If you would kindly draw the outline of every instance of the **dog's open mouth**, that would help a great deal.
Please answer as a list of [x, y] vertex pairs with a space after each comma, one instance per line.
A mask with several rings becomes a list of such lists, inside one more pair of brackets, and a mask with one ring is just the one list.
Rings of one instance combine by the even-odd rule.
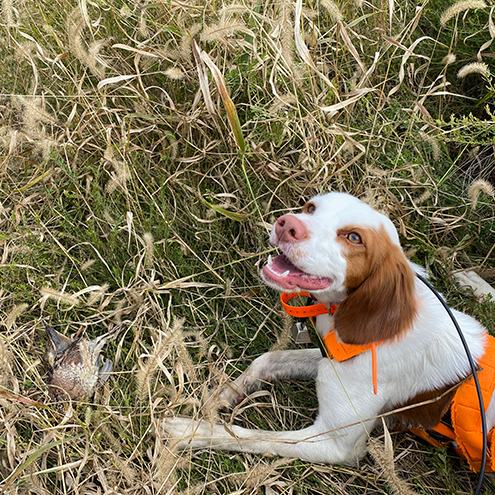
[[282, 254], [273, 258], [269, 257], [268, 262], [262, 269], [262, 274], [266, 281], [279, 287], [279, 289], [293, 291], [299, 289], [310, 291], [321, 290], [328, 288], [333, 282], [331, 279], [319, 277], [306, 273], [295, 266], [286, 256]]

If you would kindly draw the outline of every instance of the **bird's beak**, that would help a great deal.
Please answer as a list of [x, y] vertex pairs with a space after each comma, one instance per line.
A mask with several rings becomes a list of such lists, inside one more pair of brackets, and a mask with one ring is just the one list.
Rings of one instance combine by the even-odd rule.
[[45, 327], [45, 331], [49, 340], [53, 346], [55, 350], [59, 352], [64, 350], [72, 344], [72, 340], [56, 331], [53, 327], [48, 325]]

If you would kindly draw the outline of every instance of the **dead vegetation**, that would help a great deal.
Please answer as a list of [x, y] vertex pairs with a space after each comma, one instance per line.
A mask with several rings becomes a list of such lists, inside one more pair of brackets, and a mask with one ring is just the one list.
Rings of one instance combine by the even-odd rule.
[[[462, 1], [450, 7], [433, 0], [418, 7], [402, 2], [378, 6], [365, 2], [217, 2], [40, 1], [2, 0], [0, 99], [0, 320], [0, 489], [7, 494], [258, 493], [471, 493], [477, 480], [452, 453], [431, 449], [407, 434], [377, 434], [371, 457], [356, 469], [339, 466], [319, 466], [291, 460], [206, 452], [178, 454], [162, 437], [157, 424], [165, 414], [182, 414], [275, 429], [300, 427], [312, 421], [317, 406], [311, 384], [288, 385], [255, 394], [230, 414], [219, 413], [209, 403], [209, 392], [243, 369], [253, 357], [270, 348], [291, 345], [277, 299], [257, 278], [257, 264], [267, 256], [267, 228], [278, 212], [297, 207], [309, 196], [334, 188], [360, 195], [392, 218], [411, 257], [427, 267], [452, 304], [481, 318], [493, 333], [494, 301], [480, 304], [460, 292], [448, 275], [455, 269], [470, 268], [493, 281], [494, 209], [493, 196], [493, 59], [486, 55], [494, 38], [493, 9], [478, 1]], [[114, 374], [90, 403], [69, 404], [63, 413], [49, 405], [43, 362], [45, 323], [70, 336], [81, 328], [90, 339], [120, 324], [122, 331], [107, 343], [105, 352], [114, 362]], [[493, 484], [486, 480], [485, 494], [493, 493]]]

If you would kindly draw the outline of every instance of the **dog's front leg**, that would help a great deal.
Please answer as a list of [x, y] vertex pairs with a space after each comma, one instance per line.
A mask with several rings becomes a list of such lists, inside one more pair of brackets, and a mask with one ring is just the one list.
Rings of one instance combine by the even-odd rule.
[[[375, 396], [371, 386], [363, 388], [363, 384], [371, 384], [371, 356], [364, 356], [360, 365], [356, 367], [353, 362], [340, 363], [303, 351], [302, 356], [313, 357], [317, 363], [311, 365], [308, 361], [305, 375], [302, 371], [297, 372], [297, 377], [310, 377], [317, 367], [316, 384], [319, 406], [319, 413], [314, 424], [302, 430], [273, 432], [265, 430], [247, 429], [238, 426], [220, 425], [212, 425], [205, 421], [195, 421], [188, 418], [167, 418], [161, 424], [180, 450], [205, 448], [256, 453], [269, 453], [286, 457], [296, 457], [312, 462], [355, 464], [365, 453], [366, 441], [388, 400], [384, 381], [379, 384], [382, 393]], [[285, 360], [286, 356], [294, 357], [291, 350], [279, 356], [284, 358], [272, 370], [283, 371], [288, 366], [289, 374], [278, 374], [277, 378], [295, 376], [296, 372]], [[259, 362], [272, 365], [279, 360], [272, 361], [269, 354], [261, 357]]]
[[220, 403], [229, 406], [233, 406], [240, 402], [245, 396], [257, 390], [261, 389], [264, 385], [278, 381], [285, 380], [304, 381], [316, 378], [318, 370], [318, 366], [321, 359], [321, 353], [319, 349], [302, 349], [300, 350], [290, 350], [269, 352], [264, 354], [253, 361], [246, 371], [239, 376], [234, 382], [223, 385], [215, 399]]
[[329, 432], [323, 421], [318, 419], [312, 426], [301, 430], [276, 432], [272, 431], [248, 429], [237, 426], [219, 425], [214, 425], [202, 420], [196, 421], [186, 418], [177, 417], [163, 420], [162, 427], [172, 437], [170, 443], [180, 450], [195, 450], [205, 448], [220, 450], [265, 454], [269, 453], [283, 457], [298, 458], [311, 462], [332, 463], [339, 463], [353, 465], [364, 455], [367, 435], [364, 425], [355, 426], [341, 430]]

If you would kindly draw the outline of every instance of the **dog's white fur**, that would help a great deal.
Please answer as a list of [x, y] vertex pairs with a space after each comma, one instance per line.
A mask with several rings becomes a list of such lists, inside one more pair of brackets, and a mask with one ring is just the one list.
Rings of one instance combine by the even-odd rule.
[[[218, 399], [234, 405], [242, 396], [262, 387], [263, 383], [289, 379], [300, 380], [315, 379], [319, 405], [319, 413], [313, 425], [298, 431], [262, 431], [235, 426], [228, 428], [186, 418], [167, 418], [162, 425], [174, 439], [182, 439], [179, 448], [208, 448], [256, 453], [270, 453], [282, 456], [299, 458], [313, 462], [354, 464], [364, 455], [369, 434], [379, 421], [379, 415], [409, 401], [421, 393], [453, 385], [471, 373], [465, 351], [450, 318], [433, 293], [417, 278], [412, 277], [412, 301], [406, 301], [415, 312], [409, 325], [377, 347], [378, 377], [378, 394], [373, 394], [371, 351], [365, 352], [347, 361], [339, 362], [322, 357], [318, 349], [291, 350], [266, 353], [260, 357], [232, 384], [223, 388]], [[368, 257], [373, 242], [384, 242], [397, 258], [403, 257], [405, 265], [418, 272], [422, 269], [405, 261], [396, 229], [388, 218], [352, 196], [341, 193], [332, 193], [311, 199], [310, 209], [294, 216], [306, 230], [301, 239], [280, 238], [274, 225], [270, 241], [280, 249], [295, 266], [319, 280], [326, 280], [329, 286], [311, 293], [325, 305], [344, 303], [359, 287], [350, 288], [347, 278], [352, 269], [349, 265], [362, 256], [362, 263], [379, 263], [388, 253]], [[457, 311], [453, 311], [461, 327], [474, 359], [479, 359], [484, 352], [485, 330], [475, 319]], [[322, 315], [317, 318], [317, 329], [322, 336], [336, 326], [336, 316]], [[356, 229], [366, 241], [357, 247], [348, 241], [346, 235]], [[285, 284], [270, 279], [265, 268], [263, 276], [268, 284], [279, 290], [286, 290]], [[492, 427], [495, 421], [495, 408], [492, 400], [487, 415], [488, 427]], [[380, 268], [372, 266], [362, 284], [368, 283]], [[352, 316], [362, 321], [368, 316], [357, 307]], [[394, 270], [393, 263], [388, 263], [386, 270]], [[378, 308], [379, 313], [388, 310], [384, 308]]]

